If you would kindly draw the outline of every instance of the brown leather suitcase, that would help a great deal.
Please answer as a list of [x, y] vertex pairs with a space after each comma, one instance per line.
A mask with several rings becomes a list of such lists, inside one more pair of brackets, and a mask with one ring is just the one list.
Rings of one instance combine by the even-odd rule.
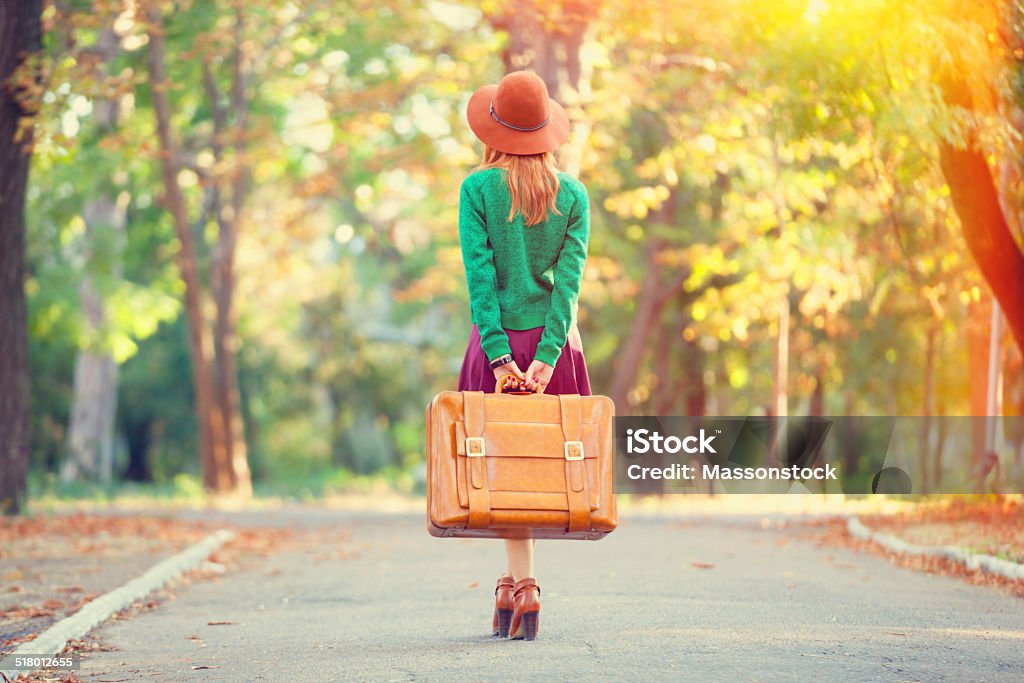
[[617, 527], [617, 511], [613, 488], [613, 402], [606, 396], [552, 395], [519, 395], [448, 391], [436, 395], [426, 410], [428, 487], [427, 492], [428, 531], [438, 537], [601, 539]]

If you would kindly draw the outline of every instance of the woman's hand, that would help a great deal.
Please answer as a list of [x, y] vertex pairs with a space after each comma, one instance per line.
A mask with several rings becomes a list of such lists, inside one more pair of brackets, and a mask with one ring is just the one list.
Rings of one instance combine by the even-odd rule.
[[510, 362], [493, 369], [496, 381], [496, 392], [500, 392], [501, 383], [504, 376], [509, 375], [515, 376], [521, 386], [525, 383], [525, 378], [524, 374], [520, 369], [515, 361]]
[[543, 394], [552, 377], [554, 367], [536, 359], [531, 362], [525, 376], [525, 384], [526, 388], [537, 393]]

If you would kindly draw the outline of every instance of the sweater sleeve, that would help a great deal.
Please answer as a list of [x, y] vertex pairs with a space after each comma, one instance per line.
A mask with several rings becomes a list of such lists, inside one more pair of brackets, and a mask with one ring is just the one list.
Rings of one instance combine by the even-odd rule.
[[568, 220], [566, 235], [553, 270], [554, 280], [550, 308], [546, 316], [544, 329], [534, 358], [554, 367], [566, 343], [568, 331], [572, 323], [578, 300], [583, 272], [586, 263], [590, 232], [590, 214], [589, 199], [585, 188], [581, 184]]
[[497, 280], [493, 254], [486, 229], [486, 222], [480, 193], [475, 191], [464, 180], [460, 192], [459, 223], [460, 244], [467, 279], [472, 319], [477, 326], [481, 338], [483, 350], [489, 361], [511, 352], [508, 337], [501, 325], [501, 314], [497, 294]]

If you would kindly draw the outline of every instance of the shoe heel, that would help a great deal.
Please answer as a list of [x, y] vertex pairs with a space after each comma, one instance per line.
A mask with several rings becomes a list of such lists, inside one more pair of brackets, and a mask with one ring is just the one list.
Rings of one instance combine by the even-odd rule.
[[498, 619], [498, 630], [497, 635], [502, 638], [506, 638], [509, 637], [509, 632], [513, 616], [513, 609], [497, 609]]
[[520, 629], [525, 640], [530, 641], [535, 640], [537, 635], [539, 622], [539, 612], [530, 612], [523, 614], [521, 620], [521, 625]]

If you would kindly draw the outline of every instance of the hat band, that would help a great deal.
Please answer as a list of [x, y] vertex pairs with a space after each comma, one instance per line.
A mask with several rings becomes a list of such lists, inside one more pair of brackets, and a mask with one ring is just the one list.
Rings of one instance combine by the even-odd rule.
[[490, 105], [490, 114], [492, 118], [500, 124], [510, 129], [522, 132], [532, 132], [544, 127], [550, 121], [550, 112], [546, 119], [541, 123], [535, 126], [527, 127], [516, 126], [501, 119], [495, 111], [494, 106], [492, 101]]

